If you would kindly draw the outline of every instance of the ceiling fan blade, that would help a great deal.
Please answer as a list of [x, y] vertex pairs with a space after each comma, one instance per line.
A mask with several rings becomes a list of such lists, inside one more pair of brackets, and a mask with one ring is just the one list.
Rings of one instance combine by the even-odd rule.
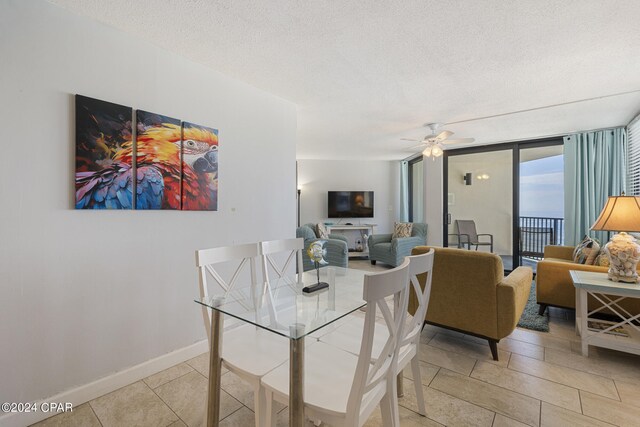
[[450, 136], [454, 134], [453, 132], [446, 130], [440, 132], [435, 138], [436, 141], [442, 141], [446, 139]]
[[400, 140], [405, 141], [419, 142], [419, 140], [415, 139], [404, 138], [400, 138]]
[[446, 145], [453, 144], [466, 144], [474, 142], [476, 140], [473, 138], [459, 138], [461, 139], [457, 139], [441, 141], [442, 144], [448, 144]]

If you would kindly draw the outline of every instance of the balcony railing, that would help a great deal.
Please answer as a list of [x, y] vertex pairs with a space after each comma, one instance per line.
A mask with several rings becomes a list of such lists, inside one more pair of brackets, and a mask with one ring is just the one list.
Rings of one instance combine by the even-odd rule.
[[535, 259], [542, 259], [545, 245], [562, 245], [564, 242], [564, 218], [535, 217], [519, 217], [520, 247], [520, 256]]

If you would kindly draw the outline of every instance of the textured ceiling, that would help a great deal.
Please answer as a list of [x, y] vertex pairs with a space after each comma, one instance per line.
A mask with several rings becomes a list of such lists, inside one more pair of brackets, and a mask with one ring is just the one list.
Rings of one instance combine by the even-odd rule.
[[[459, 137], [474, 137], [478, 144], [537, 137], [625, 124], [640, 110], [640, 0], [530, 0], [443, 0], [275, 1], [141, 0], [50, 0], [64, 8], [144, 38], [157, 45], [298, 104], [297, 158], [351, 158], [396, 159], [407, 157], [410, 142], [399, 141], [403, 137], [420, 137], [427, 133], [421, 126], [424, 122], [442, 122]], [[490, 119], [467, 120], [499, 115]]]

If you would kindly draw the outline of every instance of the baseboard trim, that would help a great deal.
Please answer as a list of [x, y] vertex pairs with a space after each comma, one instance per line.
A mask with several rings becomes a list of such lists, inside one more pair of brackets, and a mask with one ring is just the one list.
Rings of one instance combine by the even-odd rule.
[[[50, 397], [35, 402], [39, 408], [41, 403], [48, 402], [64, 403], [68, 402], [72, 403], [74, 408], [82, 404], [127, 385], [135, 382], [197, 356], [209, 350], [207, 339], [163, 355], [81, 386], [71, 389]], [[52, 413], [44, 413], [39, 411], [28, 413], [9, 413], [0, 417], [0, 427], [24, 427], [52, 416]]]

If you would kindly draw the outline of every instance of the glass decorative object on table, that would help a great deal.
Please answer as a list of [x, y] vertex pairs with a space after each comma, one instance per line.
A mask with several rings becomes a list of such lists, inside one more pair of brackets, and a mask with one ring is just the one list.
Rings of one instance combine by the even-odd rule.
[[637, 265], [640, 259], [640, 247], [634, 237], [622, 231], [621, 233], [615, 234], [605, 246], [605, 252], [609, 255], [610, 263], [608, 274], [608, 278], [614, 282], [623, 281], [621, 282], [637, 283], [639, 278], [637, 272]]
[[303, 288], [303, 291], [308, 293], [316, 291], [322, 289], [326, 288], [330, 285], [325, 282], [320, 282], [319, 266], [329, 264], [324, 260], [324, 256], [326, 256], [327, 251], [324, 247], [326, 240], [317, 240], [312, 242], [307, 249], [307, 253], [309, 257], [314, 264], [316, 270], [317, 278], [317, 284]]

